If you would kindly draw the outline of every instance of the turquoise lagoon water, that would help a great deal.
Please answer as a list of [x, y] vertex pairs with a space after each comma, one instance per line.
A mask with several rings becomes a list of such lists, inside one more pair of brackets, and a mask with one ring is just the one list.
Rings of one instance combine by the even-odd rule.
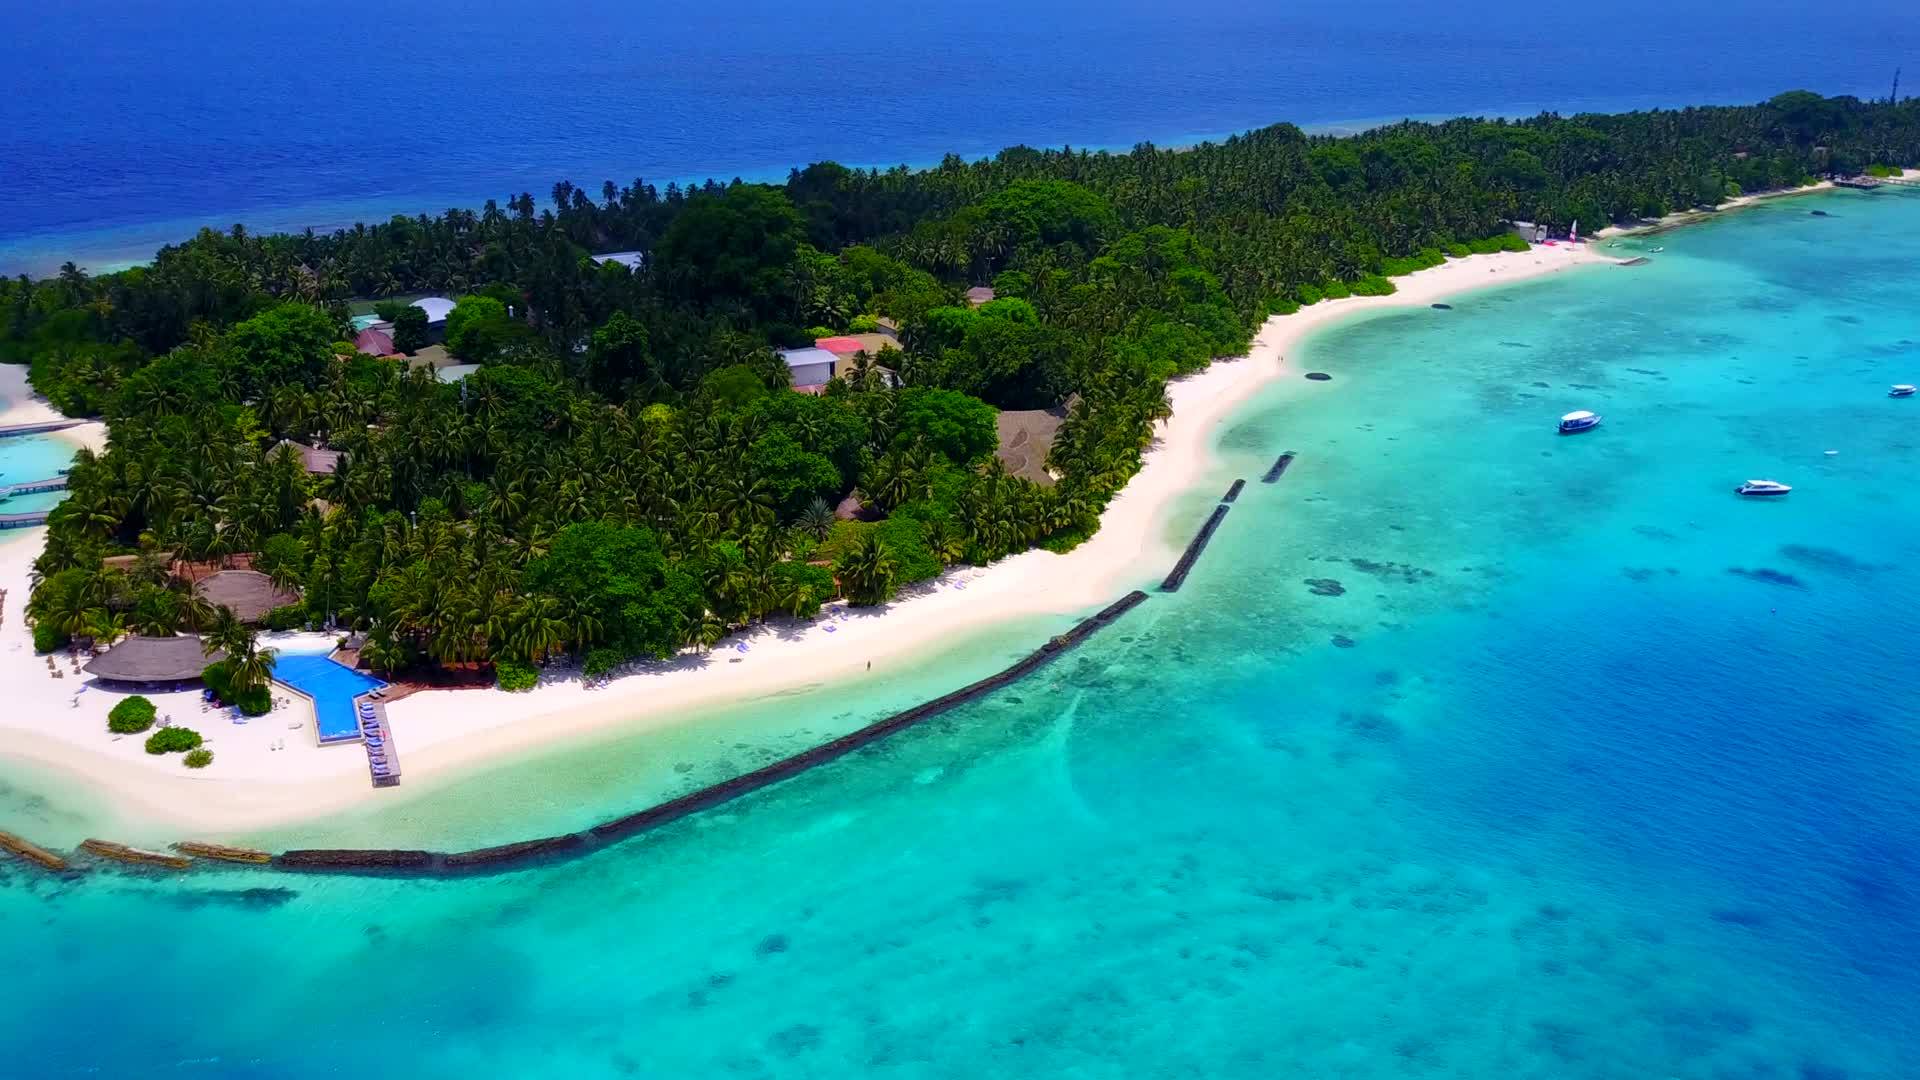
[[[17, 989], [0, 1021], [11, 1064], [37, 1076], [1099, 1077], [1644, 1078], [1826, 1080], [1912, 1076], [1920, 1054], [1920, 766], [1908, 671], [1920, 625], [1917, 403], [1884, 398], [1887, 383], [1920, 380], [1920, 330], [1914, 313], [1920, 198], [1835, 195], [1781, 203], [1624, 248], [1664, 246], [1647, 267], [1591, 271], [1351, 323], [1322, 334], [1297, 361], [1336, 376], [1327, 384], [1288, 379], [1223, 430], [1218, 488], [1293, 448], [1301, 457], [1279, 486], [1250, 485], [1182, 593], [1154, 599], [1043, 675], [807, 776], [578, 861], [475, 881], [414, 881], [212, 872], [172, 881], [106, 874], [63, 883], [9, 867], [0, 890], [0, 961]], [[1742, 503], [1731, 487], [1762, 475], [1797, 485], [1787, 501]], [[1598, 433], [1557, 439], [1552, 420], [1578, 406], [1607, 415]]]
[[[28, 435], [0, 439], [0, 487], [51, 478], [70, 466], [74, 451], [72, 444], [50, 435]], [[29, 512], [51, 508], [64, 498], [64, 492], [57, 491], [15, 496], [0, 500], [0, 514]]]

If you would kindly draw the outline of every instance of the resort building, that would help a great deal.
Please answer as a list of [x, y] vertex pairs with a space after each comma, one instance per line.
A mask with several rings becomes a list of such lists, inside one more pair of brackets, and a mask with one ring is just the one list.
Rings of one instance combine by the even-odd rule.
[[817, 347], [779, 350], [779, 354], [790, 370], [793, 389], [797, 391], [816, 394], [822, 391], [835, 373], [835, 366], [839, 359], [833, 352]]
[[616, 263], [636, 272], [644, 268], [646, 261], [646, 253], [641, 251], [622, 251], [590, 256], [591, 260], [597, 265], [603, 265], [609, 263]]
[[1041, 410], [1001, 410], [996, 417], [998, 444], [995, 455], [1005, 467], [1008, 474], [1028, 479], [1042, 486], [1053, 486], [1058, 478], [1046, 468], [1047, 458], [1058, 431], [1069, 411], [1065, 405]]
[[429, 334], [444, 333], [446, 321], [456, 302], [443, 297], [431, 296], [413, 301], [411, 306], [423, 310], [427, 315]]
[[[866, 353], [870, 361], [878, 357], [883, 348], [900, 348], [898, 338], [889, 332], [840, 335], [816, 340], [816, 348], [832, 353], [835, 359], [832, 375], [836, 377], [848, 378], [856, 368], [856, 356]], [[890, 385], [898, 387], [898, 376], [890, 369], [883, 366], [875, 365]]]
[[241, 622], [260, 623], [274, 609], [299, 602], [299, 595], [276, 585], [266, 574], [251, 570], [221, 570], [196, 581], [193, 587], [196, 593], [208, 603], [229, 608]]
[[397, 354], [391, 335], [391, 324], [377, 323], [361, 329], [356, 333], [353, 341], [356, 351], [364, 355], [379, 356], [387, 356]]
[[483, 365], [477, 364], [451, 364], [435, 368], [434, 374], [436, 379], [445, 384], [457, 384], [462, 382], [469, 376], [479, 371]]
[[129, 636], [87, 664], [84, 669], [87, 674], [103, 681], [144, 685], [191, 682], [200, 679], [206, 666], [225, 658], [218, 650], [210, 655], [204, 652], [201, 638], [189, 636], [159, 637]]
[[996, 295], [994, 288], [987, 286], [974, 286], [965, 291], [964, 297], [969, 306], [978, 307], [995, 299]]

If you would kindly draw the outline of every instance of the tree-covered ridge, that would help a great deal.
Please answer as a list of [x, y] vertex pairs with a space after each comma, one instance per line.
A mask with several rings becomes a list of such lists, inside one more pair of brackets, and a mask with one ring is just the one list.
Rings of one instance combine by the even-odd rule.
[[[1106, 502], [1137, 470], [1172, 377], [1242, 351], [1261, 316], [1326, 297], [1391, 291], [1390, 276], [1512, 242], [1507, 221], [1603, 224], [1879, 163], [1920, 160], [1920, 103], [1878, 104], [1792, 93], [1755, 107], [1393, 126], [1351, 137], [1308, 136], [1285, 124], [1200, 148], [1115, 154], [1013, 149], [985, 161], [879, 172], [813, 164], [779, 185], [604, 186], [599, 199], [562, 182], [545, 209], [526, 194], [487, 208], [296, 236], [206, 232], [125, 273], [0, 282], [0, 360], [31, 363], [33, 384], [67, 412], [104, 414], [113, 430], [109, 452], [77, 461], [69, 498], [52, 517], [35, 612], [45, 640], [126, 628], [198, 627], [209, 618], [160, 575], [102, 570], [102, 555], [136, 550], [204, 560], [255, 552], [258, 567], [305, 591], [303, 619], [364, 628], [381, 666], [581, 656], [592, 670], [701, 643], [779, 611], [805, 615], [836, 595], [871, 604], [955, 561], [985, 562], [1039, 543], [1062, 549], [1091, 533]], [[347, 346], [346, 300], [420, 291], [461, 296], [444, 332], [451, 351], [487, 366], [458, 386]], [[775, 349], [830, 332], [873, 331], [886, 318], [899, 337], [819, 397], [792, 393]], [[1052, 487], [1005, 475], [994, 458], [994, 409], [1067, 408], [1049, 460]], [[308, 476], [286, 439], [345, 453], [332, 475]], [[644, 252], [639, 269], [587, 258], [614, 248]], [[853, 493], [873, 521], [837, 521], [832, 509]], [[417, 347], [425, 326], [410, 313], [394, 333]], [[983, 283], [998, 296], [974, 306], [961, 293]]]

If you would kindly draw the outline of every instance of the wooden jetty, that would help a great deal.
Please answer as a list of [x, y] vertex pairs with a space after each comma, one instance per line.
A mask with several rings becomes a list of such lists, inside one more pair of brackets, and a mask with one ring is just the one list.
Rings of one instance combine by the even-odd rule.
[[132, 864], [178, 870], [190, 868], [192, 860], [182, 855], [139, 849], [115, 842], [90, 838], [82, 841], [79, 849], [97, 857]]
[[48, 870], [64, 871], [70, 868], [67, 860], [16, 835], [6, 832], [0, 832], [0, 849], [8, 852]]
[[187, 856], [216, 861], [262, 865], [269, 864], [273, 858], [270, 853], [258, 850], [211, 843], [184, 841], [170, 845], [176, 850]]
[[1834, 186], [1859, 190], [1871, 190], [1885, 186], [1908, 188], [1920, 188], [1920, 178], [1894, 177], [1879, 177], [1867, 175], [1848, 177], [1837, 177], [1832, 180]]
[[0, 499], [55, 491], [66, 490], [68, 486], [68, 476], [63, 474], [51, 478], [0, 486]]
[[29, 435], [64, 430], [89, 422], [83, 419], [62, 418], [57, 420], [7, 425], [0, 425], [0, 438]]
[[50, 511], [43, 510], [30, 512], [11, 514], [0, 514], [0, 529], [7, 529], [33, 527], [46, 524]]

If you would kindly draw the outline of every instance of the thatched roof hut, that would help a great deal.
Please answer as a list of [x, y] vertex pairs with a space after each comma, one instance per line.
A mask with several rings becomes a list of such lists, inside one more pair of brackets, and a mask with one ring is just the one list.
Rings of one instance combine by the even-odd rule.
[[275, 608], [299, 602], [299, 594], [277, 587], [266, 574], [251, 570], [222, 570], [195, 582], [194, 589], [208, 603], [229, 608], [243, 622], [258, 623]]
[[188, 681], [200, 678], [204, 667], [225, 657], [218, 650], [210, 656], [204, 653], [201, 638], [188, 636], [162, 637], [133, 636], [124, 639], [87, 664], [84, 669], [88, 674], [104, 680], [134, 683], [159, 683]]

